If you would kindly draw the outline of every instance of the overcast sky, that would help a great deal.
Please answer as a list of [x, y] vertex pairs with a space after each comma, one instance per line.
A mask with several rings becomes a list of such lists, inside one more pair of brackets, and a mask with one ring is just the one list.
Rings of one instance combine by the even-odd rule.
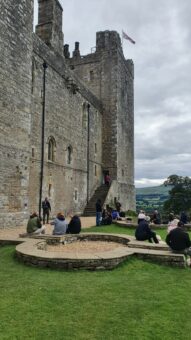
[[154, 186], [162, 183], [169, 175], [174, 174], [185, 176], [191, 176], [191, 75], [191, 25], [190, 21], [191, 9], [191, 0], [87, 0], [59, 0], [63, 8], [63, 21], [64, 43], [70, 44], [70, 53], [74, 48], [74, 42], [79, 40], [81, 55], [90, 54], [91, 48], [95, 46], [96, 32], [103, 30], [117, 30], [120, 35], [123, 30], [136, 41], [135, 45], [126, 40], [122, 41], [125, 59], [133, 59], [135, 68], [135, 183], [136, 187]]

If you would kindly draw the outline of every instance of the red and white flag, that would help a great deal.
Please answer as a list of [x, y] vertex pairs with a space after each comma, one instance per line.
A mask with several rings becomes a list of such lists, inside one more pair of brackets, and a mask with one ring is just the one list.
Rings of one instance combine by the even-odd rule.
[[123, 31], [122, 32], [122, 36], [123, 38], [128, 40], [132, 43], [135, 44], [135, 41], [130, 37]]

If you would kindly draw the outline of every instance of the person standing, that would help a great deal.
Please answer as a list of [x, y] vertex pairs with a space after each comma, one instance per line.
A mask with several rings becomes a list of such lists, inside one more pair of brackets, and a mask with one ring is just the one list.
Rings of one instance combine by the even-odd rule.
[[49, 201], [47, 197], [44, 198], [46, 199], [42, 202], [43, 216], [43, 224], [45, 224], [45, 218], [47, 221], [47, 225], [49, 222], [49, 217], [51, 209], [51, 206]]
[[118, 201], [117, 200], [115, 204], [117, 212], [120, 214], [121, 210], [121, 203]]
[[96, 203], [96, 226], [100, 226], [101, 222], [102, 212], [101, 200], [99, 198]]

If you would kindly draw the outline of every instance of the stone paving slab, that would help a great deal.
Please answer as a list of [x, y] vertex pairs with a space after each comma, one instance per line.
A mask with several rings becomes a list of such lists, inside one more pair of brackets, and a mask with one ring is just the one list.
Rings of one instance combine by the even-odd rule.
[[[21, 238], [19, 238], [19, 234], [27, 233], [26, 232], [26, 226], [19, 226], [21, 227], [13, 228], [0, 228], [0, 240], [17, 240]], [[80, 217], [83, 230], [84, 229], [89, 228], [96, 225], [96, 221], [95, 217]], [[46, 224], [46, 234], [50, 235], [52, 234], [53, 226], [49, 224]], [[67, 222], [68, 221], [70, 220], [66, 218]]]

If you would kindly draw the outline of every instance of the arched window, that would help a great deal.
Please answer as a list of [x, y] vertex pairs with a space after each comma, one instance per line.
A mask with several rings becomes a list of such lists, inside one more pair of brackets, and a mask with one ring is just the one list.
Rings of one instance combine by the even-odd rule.
[[55, 161], [55, 157], [56, 143], [54, 137], [50, 136], [52, 137], [49, 137], [48, 144], [48, 160], [53, 162]]
[[71, 164], [72, 160], [72, 147], [70, 144], [67, 148], [67, 164]]

